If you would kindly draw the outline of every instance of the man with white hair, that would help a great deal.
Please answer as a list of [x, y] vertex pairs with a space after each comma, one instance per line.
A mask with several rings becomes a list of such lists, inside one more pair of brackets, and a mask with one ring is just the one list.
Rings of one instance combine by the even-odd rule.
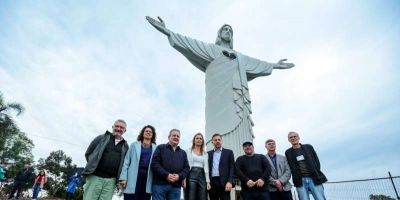
[[315, 200], [326, 200], [324, 193], [324, 189], [322, 184], [326, 182], [327, 179], [320, 169], [320, 163], [317, 155], [312, 145], [308, 144], [302, 144], [299, 142], [300, 138], [297, 132], [291, 131], [288, 135], [288, 140], [292, 145], [292, 147], [286, 150], [285, 154], [289, 164], [292, 173], [293, 181], [297, 191], [300, 200], [309, 200], [309, 193], [310, 191]]
[[83, 200], [111, 200], [113, 195], [117, 180], [123, 164], [125, 155], [129, 147], [127, 143], [122, 136], [126, 131], [127, 126], [125, 121], [121, 119], [117, 119], [112, 127], [113, 132], [106, 131], [105, 133], [96, 137], [90, 144], [85, 154], [87, 162], [86, 166], [82, 173], [82, 174], [86, 176], [86, 183], [84, 187], [84, 191]]

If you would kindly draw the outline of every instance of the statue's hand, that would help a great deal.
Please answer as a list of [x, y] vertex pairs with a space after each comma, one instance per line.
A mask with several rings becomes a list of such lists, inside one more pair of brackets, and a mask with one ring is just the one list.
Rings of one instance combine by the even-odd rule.
[[295, 66], [293, 63], [286, 63], [284, 62], [288, 60], [286, 59], [281, 59], [281, 61], [280, 59], [274, 68], [277, 69], [287, 69], [291, 68]]
[[159, 21], [156, 20], [148, 16], [146, 16], [147, 21], [158, 30], [168, 36], [170, 35], [170, 31], [167, 29], [165, 24], [163, 20], [159, 17], [158, 16]]
[[278, 61], [278, 65], [280, 65], [284, 64], [285, 61], [287, 61], [287, 59], [281, 59]]

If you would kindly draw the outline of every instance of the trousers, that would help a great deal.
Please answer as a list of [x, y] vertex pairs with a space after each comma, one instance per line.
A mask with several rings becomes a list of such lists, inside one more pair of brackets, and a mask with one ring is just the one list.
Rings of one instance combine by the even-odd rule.
[[206, 184], [207, 186], [204, 169], [199, 167], [192, 167], [186, 179], [186, 183], [187, 187], [185, 190], [185, 200], [207, 200], [207, 193]]

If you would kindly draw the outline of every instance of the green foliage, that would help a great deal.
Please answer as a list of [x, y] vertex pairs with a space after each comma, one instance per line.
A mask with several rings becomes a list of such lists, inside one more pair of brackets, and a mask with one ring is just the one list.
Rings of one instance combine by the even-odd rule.
[[76, 165], [72, 164], [72, 159], [68, 156], [61, 150], [57, 150], [50, 153], [50, 155], [46, 159], [40, 158], [38, 165], [38, 169], [44, 169], [47, 171], [48, 179], [48, 183], [44, 185], [44, 189], [48, 191], [51, 196], [58, 197], [64, 197], [67, 184], [69, 178], [68, 174], [76, 168]]
[[369, 197], [369, 200], [394, 200], [396, 199], [389, 197], [391, 196], [381, 195], [375, 195], [371, 194]]
[[15, 103], [6, 103], [4, 100], [3, 95], [0, 91], [0, 124], [5, 125], [12, 126], [16, 126], [16, 125], [11, 115], [9, 114], [11, 110], [15, 111], [17, 116], [24, 112], [24, 108], [21, 104]]
[[65, 181], [61, 180], [56, 180], [52, 177], [48, 177], [48, 181], [44, 186], [44, 190], [47, 190], [49, 195], [53, 197], [63, 197], [65, 193], [65, 189], [66, 185]]
[[4, 130], [0, 130], [0, 135], [7, 135], [6, 138], [2, 138], [0, 149], [1, 149], [0, 154], [0, 162], [12, 162], [17, 164], [19, 168], [25, 163], [32, 163], [33, 159], [33, 156], [31, 152], [34, 146], [33, 141], [27, 137], [25, 133], [19, 131], [16, 127], [15, 129]]
[[0, 131], [1, 129], [0, 136], [0, 148], [2, 148], [5, 140], [11, 133], [8, 133], [8, 131], [15, 131], [15, 129], [19, 129], [18, 128], [11, 114], [11, 110], [16, 112], [16, 116], [20, 115], [24, 110], [23, 106], [17, 103], [6, 103], [4, 100], [2, 93], [0, 91]]
[[12, 111], [16, 112], [15, 116], [20, 115], [24, 110], [23, 106], [17, 103], [6, 103], [1, 92], [0, 93], [0, 162], [7, 163], [16, 163], [7, 169], [7, 178], [13, 178], [17, 172], [22, 169], [22, 165], [26, 163], [33, 163], [33, 156], [31, 152], [34, 146], [32, 140], [27, 137], [25, 133], [21, 132], [14, 120], [12, 115]]
[[82, 187], [78, 187], [76, 191], [73, 199], [78, 200], [84, 199], [83, 198], [83, 188]]

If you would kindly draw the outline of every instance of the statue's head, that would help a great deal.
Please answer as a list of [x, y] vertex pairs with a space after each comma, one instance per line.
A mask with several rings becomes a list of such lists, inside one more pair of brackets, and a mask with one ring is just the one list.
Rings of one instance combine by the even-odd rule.
[[228, 43], [230, 48], [233, 49], [233, 30], [231, 26], [227, 24], [224, 24], [218, 31], [218, 35], [215, 43], [218, 45], [221, 45], [223, 43]]

